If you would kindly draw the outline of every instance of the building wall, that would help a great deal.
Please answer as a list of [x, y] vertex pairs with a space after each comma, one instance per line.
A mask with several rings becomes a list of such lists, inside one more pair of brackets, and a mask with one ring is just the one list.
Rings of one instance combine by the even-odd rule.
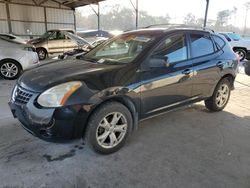
[[29, 36], [38, 36], [42, 34], [47, 30], [52, 29], [74, 29], [75, 27], [74, 11], [66, 7], [60, 5], [60, 4], [53, 1], [47, 1], [46, 3], [39, 5], [35, 5], [32, 0], [26, 0], [22, 1], [16, 0], [12, 0], [11, 3], [0, 3], [0, 33], [8, 33], [10, 32], [17, 35], [26, 37]]

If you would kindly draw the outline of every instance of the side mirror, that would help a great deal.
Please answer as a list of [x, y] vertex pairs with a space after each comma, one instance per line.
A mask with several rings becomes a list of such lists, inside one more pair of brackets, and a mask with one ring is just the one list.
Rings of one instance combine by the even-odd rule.
[[168, 60], [168, 57], [166, 56], [158, 55], [154, 55], [150, 57], [149, 62], [149, 66], [150, 68], [154, 68], [169, 67], [170, 65], [170, 64]]

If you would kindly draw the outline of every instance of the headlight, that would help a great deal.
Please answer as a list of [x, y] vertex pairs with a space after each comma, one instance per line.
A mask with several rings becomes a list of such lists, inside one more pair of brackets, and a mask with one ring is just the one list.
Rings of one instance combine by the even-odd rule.
[[58, 85], [47, 90], [41, 94], [38, 98], [38, 104], [39, 104], [44, 107], [60, 107], [64, 105], [68, 99], [76, 90], [82, 86], [82, 83], [78, 81], [72, 81], [74, 82], [69, 82], [62, 84]]
[[33, 47], [25, 47], [24, 50], [26, 51], [30, 51], [35, 52], [37, 50]]

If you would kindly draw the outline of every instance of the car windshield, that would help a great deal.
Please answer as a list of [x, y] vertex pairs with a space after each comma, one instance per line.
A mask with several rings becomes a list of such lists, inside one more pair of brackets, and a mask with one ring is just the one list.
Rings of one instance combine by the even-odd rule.
[[229, 37], [235, 41], [237, 41], [241, 40], [241, 36], [237, 34], [233, 33], [228, 33]]
[[155, 37], [149, 35], [141, 34], [124, 34], [109, 40], [98, 46], [85, 55], [85, 58], [92, 61], [100, 63], [130, 63], [142, 52], [145, 47], [155, 39]]

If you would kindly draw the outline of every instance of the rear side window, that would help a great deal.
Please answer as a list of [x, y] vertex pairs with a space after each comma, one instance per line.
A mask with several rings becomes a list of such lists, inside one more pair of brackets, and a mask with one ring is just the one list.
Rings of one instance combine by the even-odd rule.
[[222, 49], [225, 45], [226, 44], [224, 40], [220, 37], [215, 35], [213, 35], [213, 38], [215, 42], [217, 47], [219, 48], [217, 49]]
[[191, 45], [192, 57], [193, 58], [199, 57], [207, 55], [214, 53], [214, 45], [211, 39], [208, 35], [202, 34], [190, 34], [191, 41]]

